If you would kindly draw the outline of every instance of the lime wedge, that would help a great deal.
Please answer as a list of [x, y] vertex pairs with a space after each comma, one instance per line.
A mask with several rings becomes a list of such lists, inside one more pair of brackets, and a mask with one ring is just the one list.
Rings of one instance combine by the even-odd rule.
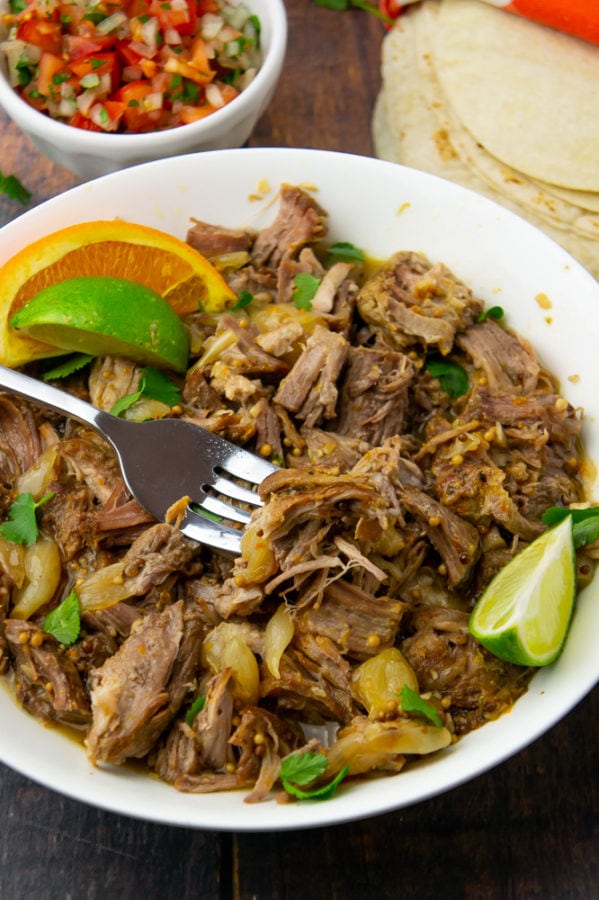
[[184, 372], [187, 366], [189, 349], [187, 332], [182, 322], [167, 301], [148, 287], [126, 279], [96, 276], [90, 276], [63, 280], [42, 289], [11, 318], [10, 326], [43, 343], [62, 350], [87, 353], [95, 356], [110, 355], [126, 357], [141, 364]]
[[519, 553], [494, 577], [476, 605], [470, 617], [470, 632], [492, 653], [503, 660], [525, 666], [544, 666], [554, 661], [561, 651], [565, 641], [575, 601], [576, 591], [575, 551], [573, 542], [571, 517], [567, 516], [560, 524], [545, 532]]

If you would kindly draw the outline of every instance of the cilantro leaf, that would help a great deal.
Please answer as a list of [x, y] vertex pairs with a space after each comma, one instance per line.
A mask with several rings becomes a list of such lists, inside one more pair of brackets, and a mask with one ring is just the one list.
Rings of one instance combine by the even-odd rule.
[[469, 388], [469, 383], [466, 371], [460, 366], [456, 364], [439, 360], [429, 360], [426, 365], [427, 370], [431, 376], [438, 378], [442, 388], [454, 399], [461, 396], [467, 392]]
[[36, 515], [36, 510], [55, 495], [50, 492], [36, 502], [30, 493], [19, 494], [8, 510], [8, 520], [0, 526], [0, 532], [2, 536], [13, 543], [31, 545], [36, 542], [39, 532]]
[[550, 507], [542, 516], [542, 522], [549, 527], [556, 525], [569, 515], [572, 520], [572, 534], [575, 547], [579, 548], [591, 543], [599, 537], [599, 507], [592, 507], [585, 509], [568, 509], [561, 507]]
[[78, 638], [80, 630], [80, 612], [79, 601], [75, 592], [71, 591], [67, 597], [62, 601], [60, 605], [50, 612], [45, 618], [43, 624], [43, 630], [52, 635], [62, 644], [71, 644]]
[[311, 782], [324, 773], [328, 763], [328, 759], [324, 754], [308, 751], [301, 753], [294, 753], [286, 757], [282, 762], [280, 773], [281, 780], [292, 782], [295, 784], [305, 785]]
[[246, 290], [241, 290], [238, 296], [238, 300], [236, 304], [232, 307], [232, 310], [236, 310], [241, 309], [245, 307], [251, 303], [253, 299], [253, 294]]
[[299, 799], [304, 799], [323, 800], [328, 799], [332, 796], [340, 782], [345, 778], [349, 771], [349, 766], [345, 765], [332, 781], [318, 788], [311, 790], [305, 791], [282, 779], [283, 786], [288, 793]]
[[288, 756], [282, 761], [279, 777], [287, 793], [300, 799], [317, 799], [321, 800], [328, 799], [333, 793], [338, 785], [348, 773], [349, 769], [346, 765], [335, 777], [332, 781], [325, 785], [309, 790], [303, 790], [297, 786], [302, 786], [310, 783], [323, 774], [326, 769], [328, 761], [324, 754], [307, 751], [303, 753], [295, 753]]
[[364, 0], [314, 0], [314, 3], [319, 6], [339, 11], [351, 9], [352, 7], [359, 8], [371, 13], [386, 23], [391, 24], [392, 20], [378, 9], [374, 6]]
[[504, 309], [500, 306], [493, 306], [484, 310], [477, 318], [476, 320], [479, 324], [489, 318], [496, 321], [501, 319], [504, 315]]
[[439, 728], [443, 727], [440, 717], [437, 711], [433, 706], [422, 699], [420, 695], [405, 683], [401, 691], [401, 704], [403, 712], [413, 712], [426, 718]]
[[364, 251], [349, 242], [336, 242], [328, 247], [327, 252], [328, 256], [339, 260], [351, 262], [360, 262], [364, 261], [365, 257]]
[[44, 373], [42, 377], [44, 381], [48, 381], [61, 379], [67, 377], [77, 371], [84, 367], [94, 358], [91, 354], [77, 353], [64, 358], [60, 363]]
[[294, 284], [293, 302], [298, 309], [310, 310], [312, 307], [312, 301], [321, 283], [321, 279], [307, 273], [299, 273], [293, 278]]
[[195, 698], [185, 716], [185, 721], [187, 725], [192, 726], [194, 720], [197, 714], [202, 711], [205, 705], [206, 699], [205, 695], [200, 695]]
[[5, 194], [10, 198], [24, 205], [28, 203], [31, 198], [31, 193], [19, 180], [15, 175], [4, 175], [0, 169], [0, 194]]
[[143, 397], [161, 402], [169, 406], [175, 405], [180, 401], [181, 395], [176, 385], [161, 371], [151, 367], [147, 367], [141, 370], [137, 391], [121, 398], [115, 403], [110, 411], [114, 416], [119, 416]]

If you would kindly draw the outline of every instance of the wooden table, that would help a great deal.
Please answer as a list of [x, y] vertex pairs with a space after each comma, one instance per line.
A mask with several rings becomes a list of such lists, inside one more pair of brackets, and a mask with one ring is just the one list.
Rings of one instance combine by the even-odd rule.
[[[599, 797], [596, 753], [599, 737], [599, 691], [595, 690], [556, 728], [504, 765], [445, 795], [410, 808], [368, 820], [312, 831], [264, 834], [222, 834], [167, 827], [99, 811], [49, 791], [0, 765], [0, 897], [4, 900], [113, 900], [211, 898], [302, 898], [402, 898], [406, 900], [474, 900], [587, 899], [599, 897]], [[314, 6], [311, 0], [287, 0], [290, 34], [287, 67], [272, 105], [258, 126], [249, 144], [316, 147], [371, 155], [370, 118], [379, 83], [379, 54], [383, 27], [364, 11], [336, 12]], [[76, 177], [42, 157], [25, 137], [0, 113], [0, 169], [17, 174], [33, 193], [35, 204], [77, 183]], [[0, 223], [22, 212], [16, 203], [0, 198]]]

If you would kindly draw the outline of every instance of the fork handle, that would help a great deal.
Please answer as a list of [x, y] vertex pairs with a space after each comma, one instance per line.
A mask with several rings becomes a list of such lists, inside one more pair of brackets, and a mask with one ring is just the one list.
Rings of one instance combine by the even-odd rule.
[[113, 416], [70, 394], [15, 370], [0, 365], [0, 388], [4, 388], [22, 397], [32, 400], [40, 405], [90, 425], [105, 434], [110, 427], [108, 423]]

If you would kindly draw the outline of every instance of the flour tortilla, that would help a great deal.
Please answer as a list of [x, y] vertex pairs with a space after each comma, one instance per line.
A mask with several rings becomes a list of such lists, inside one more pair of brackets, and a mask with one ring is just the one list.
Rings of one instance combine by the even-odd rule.
[[380, 157], [437, 174], [487, 196], [526, 218], [563, 246], [599, 278], [599, 217], [593, 213], [597, 198], [594, 193], [560, 188], [526, 176], [497, 159], [480, 146], [456, 116], [441, 89], [434, 64], [431, 42], [438, 34], [436, 27], [440, 4], [432, 0], [407, 8], [384, 41], [382, 59], [383, 86], [377, 102], [372, 124], [375, 153]]
[[435, 63], [444, 92], [455, 112], [474, 137], [494, 156], [523, 173], [559, 186], [579, 190], [599, 191], [599, 54], [596, 46], [561, 32], [504, 12], [477, 0], [446, 0], [440, 7], [434, 45]]

